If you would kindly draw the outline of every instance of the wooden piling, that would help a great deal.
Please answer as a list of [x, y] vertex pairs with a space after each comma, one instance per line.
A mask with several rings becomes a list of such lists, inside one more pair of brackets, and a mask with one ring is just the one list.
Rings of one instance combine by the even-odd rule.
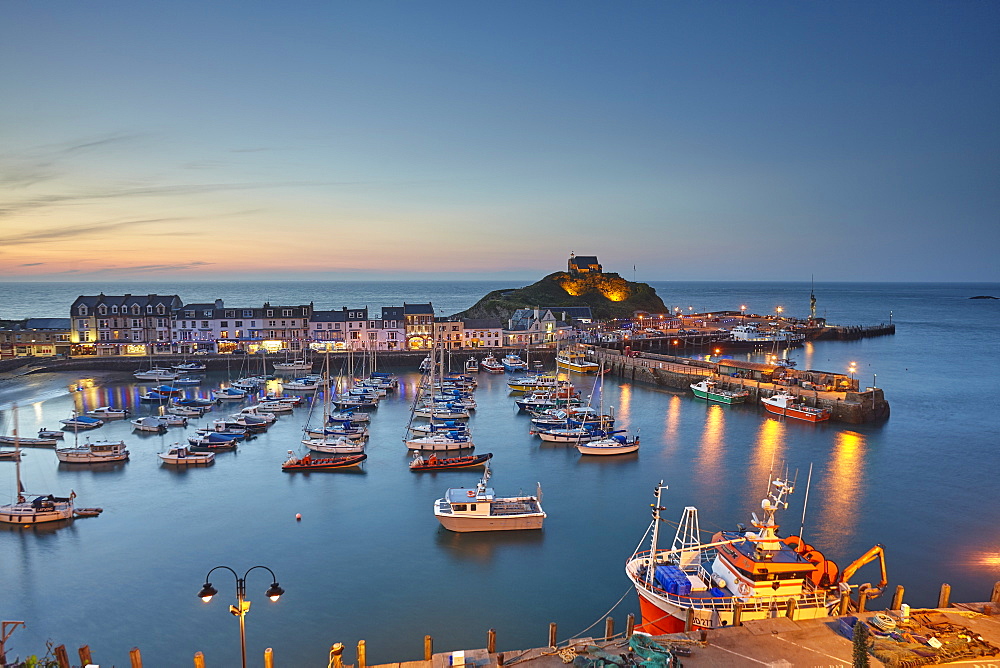
[[433, 653], [433, 640], [431, 635], [425, 635], [424, 640], [424, 660], [429, 661], [432, 659]]
[[685, 616], [684, 631], [689, 632], [693, 630], [693, 619], [694, 615], [693, 612], [693, 608], [687, 608]]
[[491, 654], [495, 653], [496, 649], [496, 630], [492, 628], [488, 630], [487, 639], [487, 652]]
[[850, 591], [845, 591], [841, 596], [841, 598], [838, 609], [838, 616], [843, 616], [847, 614], [849, 610], [850, 602]]
[[905, 589], [903, 585], [897, 585], [895, 592], [890, 605], [890, 610], [900, 610], [901, 608], [903, 598]]
[[555, 622], [551, 622], [549, 626], [549, 647], [556, 647], [557, 643], [557, 625]]
[[266, 648], [264, 652], [264, 668], [274, 668], [273, 648]]
[[70, 668], [70, 664], [67, 651], [64, 645], [59, 645], [54, 648], [54, 652], [55, 658], [60, 668]]
[[990, 601], [994, 604], [1000, 605], [1000, 580], [994, 584], [992, 592]]
[[785, 616], [793, 620], [796, 610], [796, 600], [793, 598], [789, 598], [786, 603]]
[[627, 618], [626, 631], [626, 638], [631, 638], [634, 633], [635, 627], [635, 617], [634, 613], [629, 613]]
[[341, 643], [335, 643], [331, 648], [330, 653], [332, 658], [333, 668], [343, 668], [343, 663], [342, 654], [345, 646]]
[[742, 601], [737, 601], [734, 606], [733, 615], [733, 626], [741, 626], [741, 618], [744, 605]]
[[862, 590], [864, 591], [859, 591], [858, 604], [857, 612], [860, 614], [866, 612], [866, 607], [868, 595], [866, 590]]
[[93, 663], [90, 649], [88, 645], [84, 645], [78, 649], [78, 653], [82, 667]]
[[203, 652], [199, 651], [195, 653], [193, 660], [194, 668], [206, 668], [206, 666]]
[[605, 619], [605, 640], [610, 640], [614, 635], [614, 618], [610, 616]]
[[129, 655], [131, 664], [131, 668], [142, 668], [142, 662], [141, 653], [138, 647], [134, 647], [130, 650]]
[[941, 586], [938, 603], [938, 608], [945, 608], [950, 607], [950, 597], [951, 589], [950, 584], [944, 583]]
[[359, 640], [357, 646], [357, 668], [367, 668], [366, 647], [366, 640]]

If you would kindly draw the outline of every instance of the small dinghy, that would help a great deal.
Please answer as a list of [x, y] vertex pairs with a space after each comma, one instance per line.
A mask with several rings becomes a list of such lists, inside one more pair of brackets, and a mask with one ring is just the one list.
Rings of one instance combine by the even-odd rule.
[[493, 457], [492, 453], [487, 453], [480, 455], [473, 455], [457, 457], [438, 457], [433, 454], [426, 458], [419, 454], [410, 462], [409, 467], [411, 471], [431, 471], [451, 469], [462, 469], [483, 466]]
[[289, 451], [289, 459], [282, 464], [282, 471], [297, 471], [330, 470], [359, 466], [367, 458], [366, 454], [347, 455], [342, 457], [316, 458], [309, 454], [297, 458], [293, 451]]

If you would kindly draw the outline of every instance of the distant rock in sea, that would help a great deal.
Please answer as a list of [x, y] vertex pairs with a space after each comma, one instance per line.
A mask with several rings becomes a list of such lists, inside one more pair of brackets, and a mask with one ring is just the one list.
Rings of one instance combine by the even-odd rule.
[[995, 300], [1000, 298], [999, 298], [995, 296], [981, 295], [979, 296], [975, 296], [968, 298], [971, 299], [991, 299]]

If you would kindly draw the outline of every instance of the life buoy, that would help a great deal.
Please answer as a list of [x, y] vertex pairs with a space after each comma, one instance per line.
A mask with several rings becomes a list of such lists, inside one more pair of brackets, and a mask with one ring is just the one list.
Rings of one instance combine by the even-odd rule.
[[467, 492], [467, 496], [471, 498], [474, 497], [475, 497], [475, 492], [474, 490], [470, 490]]
[[740, 580], [738, 587], [739, 593], [745, 596], [750, 594], [750, 587], [744, 582]]

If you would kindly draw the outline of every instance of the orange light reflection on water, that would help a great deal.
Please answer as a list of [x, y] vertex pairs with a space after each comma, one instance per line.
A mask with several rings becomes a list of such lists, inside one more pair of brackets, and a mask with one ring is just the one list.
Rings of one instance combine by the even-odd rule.
[[678, 443], [678, 436], [681, 412], [683, 403], [680, 396], [672, 395], [668, 401], [664, 417], [664, 422], [663, 441], [665, 445], [664, 452], [667, 453], [672, 452]]
[[813, 364], [815, 349], [813, 342], [809, 341], [805, 341], [803, 344], [803, 362], [800, 368], [805, 369], [812, 369], [816, 368]]
[[782, 465], [784, 461], [782, 454], [784, 448], [786, 436], [786, 425], [783, 421], [772, 418], [767, 418], [761, 422], [756, 441], [753, 446], [747, 478], [750, 487], [747, 491], [751, 505], [759, 501], [761, 490], [765, 495], [770, 491], [767, 487], [768, 480], [771, 474], [776, 476], [784, 475], [784, 471], [775, 471], [773, 467]]
[[722, 474], [722, 456], [724, 449], [725, 422], [726, 412], [722, 406], [717, 404], [708, 405], [696, 466], [701, 480], [715, 480], [720, 478]]
[[631, 384], [623, 384], [619, 386], [620, 391], [619, 400], [619, 406], [616, 407], [616, 427], [621, 428], [628, 428], [631, 415], [632, 392], [632, 388]]
[[829, 462], [826, 469], [822, 486], [825, 491], [825, 501], [821, 511], [818, 525], [824, 535], [823, 544], [827, 551], [843, 550], [847, 536], [853, 535], [858, 520], [860, 495], [863, 488], [864, 458], [867, 443], [864, 435], [851, 431], [842, 431], [836, 435]]

